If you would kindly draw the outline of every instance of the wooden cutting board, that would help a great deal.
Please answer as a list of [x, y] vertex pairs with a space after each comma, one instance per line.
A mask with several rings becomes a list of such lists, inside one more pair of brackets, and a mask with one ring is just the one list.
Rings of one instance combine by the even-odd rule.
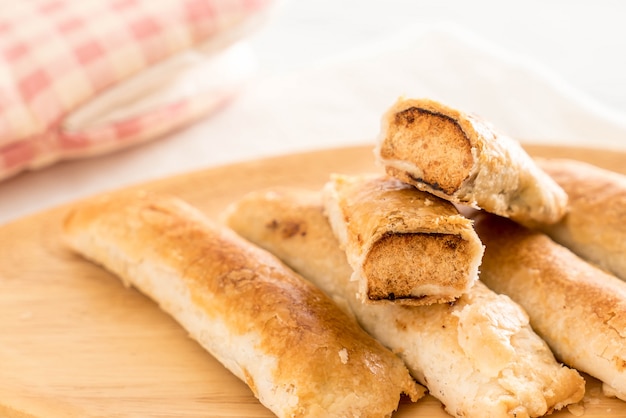
[[[59, 240], [60, 224], [69, 204], [0, 227], [0, 417], [118, 417], [269, 417], [274, 416], [254, 398], [250, 390], [186, 335], [185, 331], [150, 300], [133, 289], [125, 288], [117, 278], [68, 251]], [[175, 194], [198, 207], [211, 217], [215, 217], [231, 202], [251, 190], [276, 185], [296, 185], [319, 189], [331, 172], [352, 173], [377, 170], [373, 162], [372, 145], [284, 156], [208, 169], [152, 182], [134, 187]], [[525, 146], [532, 155], [576, 158], [626, 174], [626, 153], [558, 147]], [[584, 405], [586, 418], [626, 417], [626, 402], [602, 397], [597, 380], [589, 379]], [[394, 417], [447, 417], [439, 402], [430, 396], [415, 404], [402, 403]], [[569, 411], [560, 411], [551, 417], [573, 417]]]

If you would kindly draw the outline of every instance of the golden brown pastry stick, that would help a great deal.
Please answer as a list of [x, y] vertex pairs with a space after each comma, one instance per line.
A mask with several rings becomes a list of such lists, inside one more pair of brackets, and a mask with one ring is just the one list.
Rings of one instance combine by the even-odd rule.
[[562, 220], [553, 225], [541, 225], [540, 228], [556, 241], [567, 247], [580, 256], [596, 264], [614, 274], [623, 280], [626, 280], [626, 176], [621, 174], [603, 169], [587, 163], [565, 159], [538, 159], [538, 164], [565, 190], [569, 197], [568, 212]]
[[400, 98], [383, 116], [380, 135], [375, 150], [377, 161], [384, 167], [387, 173], [419, 188], [456, 203], [483, 209], [499, 215], [512, 218], [522, 223], [530, 222], [555, 223], [565, 214], [567, 197], [563, 190], [538, 167], [517, 141], [494, 130], [492, 126], [476, 117], [428, 99], [408, 99]]
[[547, 345], [531, 330], [526, 313], [508, 297], [494, 293], [479, 282], [454, 303], [423, 306], [408, 306], [393, 304], [363, 304], [356, 297], [357, 283], [350, 280], [352, 271], [323, 213], [320, 194], [296, 189], [274, 189], [269, 191], [251, 193], [229, 208], [225, 218], [230, 226], [252, 241], [276, 254], [305, 277], [313, 282], [351, 311], [367, 331], [400, 356], [417, 379], [428, 387], [430, 393], [443, 403], [448, 414], [460, 418], [505, 418], [537, 417], [581, 400], [584, 393], [584, 381], [578, 373], [557, 363]]
[[135, 194], [131, 196], [111, 196], [93, 200], [78, 207], [70, 213], [64, 225], [65, 238], [75, 250], [119, 276], [126, 283], [135, 286], [158, 303], [160, 307], [175, 318], [198, 342], [227, 368], [247, 384], [261, 403], [280, 417], [338, 417], [353, 416], [374, 417], [389, 416], [397, 407], [402, 391], [417, 400], [424, 392], [411, 377], [401, 360], [362, 330], [354, 320], [345, 314], [322, 292], [281, 263], [276, 257], [244, 240], [232, 232], [205, 219], [201, 213], [176, 198], [146, 194]]
[[467, 291], [477, 279], [483, 248], [469, 220], [459, 214], [455, 206], [449, 202], [393, 178], [378, 174], [350, 176], [335, 174], [324, 188], [323, 198], [326, 212], [332, 228], [354, 271], [353, 279], [359, 283], [359, 298], [366, 303], [387, 302], [416, 305], [451, 302]]
[[536, 331], [550, 346], [557, 357], [563, 362], [604, 382], [605, 391], [626, 401], [626, 283], [586, 262], [564, 247], [554, 242], [543, 233], [529, 230], [509, 220], [485, 213], [479, 213], [474, 216], [476, 230], [486, 246], [481, 272], [481, 281], [497, 292], [508, 295], [524, 307], [530, 316], [531, 324]]

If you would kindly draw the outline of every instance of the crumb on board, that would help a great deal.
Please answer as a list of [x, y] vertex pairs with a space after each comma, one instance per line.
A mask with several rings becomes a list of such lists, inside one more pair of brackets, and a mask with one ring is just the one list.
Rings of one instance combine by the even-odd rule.
[[573, 404], [567, 405], [567, 410], [573, 415], [577, 417], [583, 416], [585, 412], [585, 409], [582, 403], [575, 403], [577, 404]]

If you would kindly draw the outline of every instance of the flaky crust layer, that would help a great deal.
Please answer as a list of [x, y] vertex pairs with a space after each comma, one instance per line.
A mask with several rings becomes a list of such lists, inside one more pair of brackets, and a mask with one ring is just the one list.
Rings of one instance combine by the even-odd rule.
[[349, 176], [334, 174], [324, 187], [323, 198], [326, 213], [334, 232], [354, 271], [353, 279], [359, 282], [359, 297], [366, 303], [385, 302], [415, 305], [450, 302], [458, 298], [470, 288], [477, 279], [483, 248], [469, 220], [459, 214], [453, 204], [398, 180], [383, 175], [371, 174]]
[[566, 159], [539, 159], [538, 164], [546, 172], [565, 190], [569, 197], [568, 212], [562, 220], [552, 225], [540, 225], [539, 227], [553, 239], [572, 250], [580, 256], [611, 272], [626, 281], [626, 176], [597, 167], [587, 163]]
[[400, 355], [415, 377], [429, 388], [430, 393], [443, 403], [447, 412], [458, 418], [537, 417], [581, 400], [584, 393], [584, 381], [578, 373], [557, 363], [548, 347], [530, 328], [526, 313], [508, 297], [497, 295], [478, 282], [455, 303], [423, 306], [407, 306], [392, 304], [363, 304], [355, 297], [357, 284], [350, 280], [352, 271], [324, 214], [319, 193], [282, 188], [251, 193], [234, 204], [226, 215], [226, 220], [231, 227], [252, 241], [274, 253], [352, 312], [366, 330]]
[[522, 223], [534, 222], [553, 223], [562, 218], [566, 210], [567, 196], [561, 188], [538, 167], [517, 141], [496, 131], [491, 125], [475, 116], [446, 106], [433, 100], [400, 98], [383, 116], [380, 133], [375, 151], [376, 160], [386, 169], [387, 173], [419, 188], [456, 203], [484, 209], [489, 212], [514, 219]]
[[474, 216], [476, 230], [486, 246], [481, 273], [481, 281], [497, 292], [509, 295], [526, 309], [533, 327], [546, 341], [560, 360], [577, 369], [597, 378], [614, 389], [620, 398], [626, 400], [626, 283], [586, 262], [542, 233], [529, 230], [508, 220], [484, 213], [479, 213]]
[[232, 232], [207, 220], [199, 211], [172, 197], [140, 193], [123, 196], [109, 196], [89, 201], [75, 208], [65, 220], [64, 233], [69, 245], [89, 259], [105, 267], [156, 301], [160, 307], [170, 314], [205, 348], [232, 372], [246, 383], [263, 404], [280, 417], [302, 417], [389, 416], [397, 407], [402, 391], [417, 399], [422, 393], [400, 360], [362, 330], [353, 319], [346, 315], [322, 292], [281, 263], [276, 257], [244, 240]]

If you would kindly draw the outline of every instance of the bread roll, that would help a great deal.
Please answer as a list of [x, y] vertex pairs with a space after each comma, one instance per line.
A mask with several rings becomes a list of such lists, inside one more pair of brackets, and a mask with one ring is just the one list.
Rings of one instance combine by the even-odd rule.
[[173, 197], [148, 194], [134, 194], [130, 196], [111, 196], [97, 199], [79, 206], [69, 214], [64, 225], [65, 238], [75, 250], [119, 276], [126, 283], [134, 286], [157, 302], [162, 309], [171, 315], [207, 350], [228, 369], [247, 384], [259, 401], [279, 417], [388, 417], [396, 409], [402, 392], [416, 399], [424, 392], [411, 377], [401, 360], [362, 330], [354, 320], [345, 314], [322, 292], [289, 269], [274, 256], [242, 239], [232, 232], [205, 219], [201, 213]]
[[354, 270], [353, 279], [359, 283], [359, 298], [366, 303], [387, 302], [416, 305], [451, 302], [467, 291], [477, 279], [483, 248], [469, 220], [459, 214], [454, 205], [429, 193], [421, 191], [396, 179], [375, 174], [369, 175], [349, 176], [336, 174], [324, 187], [323, 199], [327, 216], [341, 247], [346, 251], [348, 261]]
[[481, 269], [481, 281], [497, 292], [508, 295], [524, 307], [536, 332], [548, 343], [557, 357], [568, 365], [597, 378], [605, 384], [605, 393], [614, 393], [620, 398], [626, 401], [626, 283], [586, 262], [564, 247], [554, 242], [545, 234], [527, 229], [508, 220], [484, 213], [475, 214], [475, 227], [486, 248]]
[[569, 197], [568, 212], [562, 220], [553, 225], [540, 225], [540, 228], [556, 241], [567, 247], [580, 256], [596, 264], [622, 279], [626, 281], [626, 176], [597, 167], [583, 162], [565, 159], [540, 159], [537, 163], [565, 190]]
[[313, 282], [351, 311], [367, 331], [400, 356], [414, 376], [429, 389], [430, 394], [440, 400], [449, 414], [459, 418], [505, 418], [537, 417], [581, 400], [584, 393], [584, 381], [578, 373], [557, 363], [547, 345], [530, 328], [526, 313], [508, 297], [496, 294], [478, 282], [454, 303], [422, 306], [409, 306], [393, 304], [363, 304], [356, 297], [357, 283], [349, 280], [353, 272], [324, 215], [319, 194], [298, 189], [275, 189], [247, 195], [230, 207], [225, 217], [230, 226], [252, 241], [276, 254], [306, 278]]
[[378, 162], [385, 167], [387, 173], [403, 181], [455, 203], [467, 205], [503, 216], [512, 218], [522, 223], [530, 222], [553, 223], [562, 218], [566, 211], [567, 197], [563, 190], [533, 162], [517, 141], [494, 130], [492, 126], [476, 117], [427, 99], [406, 99], [400, 98], [383, 116], [380, 136], [377, 143], [375, 153]]

